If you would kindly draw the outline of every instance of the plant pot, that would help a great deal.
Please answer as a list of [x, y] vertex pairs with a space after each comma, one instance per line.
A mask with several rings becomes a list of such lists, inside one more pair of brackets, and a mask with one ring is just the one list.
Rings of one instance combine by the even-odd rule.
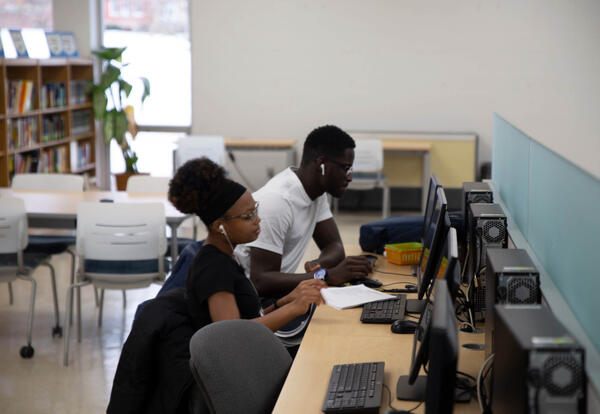
[[127, 182], [130, 176], [137, 175], [149, 175], [149, 173], [142, 173], [128, 172], [124, 172], [122, 173], [118, 173], [114, 174], [116, 181], [116, 186], [118, 191], [126, 191]]

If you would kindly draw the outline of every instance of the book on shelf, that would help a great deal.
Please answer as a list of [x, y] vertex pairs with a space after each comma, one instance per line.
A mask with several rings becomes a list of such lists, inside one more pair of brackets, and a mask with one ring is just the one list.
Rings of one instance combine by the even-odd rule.
[[8, 80], [8, 114], [20, 114], [33, 110], [33, 97], [35, 93], [34, 83], [30, 80]]
[[40, 105], [41, 109], [62, 107], [66, 107], [66, 88], [64, 83], [60, 82], [48, 82], [42, 85], [40, 96]]
[[21, 173], [30, 173], [38, 171], [38, 151], [32, 151], [25, 153], [18, 153], [14, 155], [14, 162], [13, 169], [12, 173], [20, 174]]
[[65, 122], [63, 116], [56, 114], [51, 115], [44, 115], [42, 122], [42, 142], [48, 142], [57, 140], [65, 137]]
[[60, 147], [44, 149], [40, 151], [40, 158], [37, 167], [37, 173], [64, 173], [68, 171], [67, 160], [67, 146], [60, 146]]
[[81, 105], [85, 104], [89, 102], [87, 90], [88, 90], [88, 85], [92, 82], [89, 80], [72, 80], [70, 83], [70, 92], [69, 99], [71, 105]]
[[72, 136], [79, 136], [91, 133], [91, 109], [83, 109], [72, 112], [71, 133]]
[[24, 118], [9, 119], [7, 122], [8, 142], [8, 149], [18, 149], [38, 144], [38, 122], [36, 117], [26, 117]]

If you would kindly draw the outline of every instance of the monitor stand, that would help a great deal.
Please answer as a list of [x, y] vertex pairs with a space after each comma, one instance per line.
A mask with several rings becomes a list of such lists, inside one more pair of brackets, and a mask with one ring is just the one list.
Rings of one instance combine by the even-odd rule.
[[[400, 376], [400, 377], [397, 383], [396, 393], [396, 397], [398, 400], [421, 401], [426, 401], [427, 376], [418, 376], [414, 383], [412, 385], [408, 383], [409, 376]], [[455, 388], [455, 395], [454, 402], [465, 403], [470, 401], [471, 397], [471, 393], [461, 389]]]
[[425, 309], [427, 304], [427, 300], [423, 299], [422, 300], [416, 299], [407, 299], [405, 309], [406, 313], [414, 313], [418, 314], [423, 313]]

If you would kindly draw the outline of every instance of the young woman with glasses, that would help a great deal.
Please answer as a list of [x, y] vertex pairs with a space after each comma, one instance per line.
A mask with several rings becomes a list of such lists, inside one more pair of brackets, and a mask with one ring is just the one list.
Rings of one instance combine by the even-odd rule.
[[186, 282], [188, 306], [196, 330], [212, 322], [230, 319], [251, 319], [263, 324], [274, 332], [295, 318], [306, 313], [311, 303], [320, 304], [322, 300], [320, 289], [326, 287], [325, 282], [315, 279], [303, 281], [292, 291], [265, 309], [261, 309], [259, 297], [252, 283], [245, 275], [244, 271], [235, 258], [233, 251], [237, 245], [251, 242], [257, 239], [260, 232], [260, 219], [257, 213], [258, 204], [243, 186], [225, 177], [224, 169], [206, 158], [202, 158], [189, 161], [178, 169], [170, 184], [169, 199], [177, 209], [185, 213], [198, 215], [208, 228], [208, 234], [205, 243], [192, 262]]

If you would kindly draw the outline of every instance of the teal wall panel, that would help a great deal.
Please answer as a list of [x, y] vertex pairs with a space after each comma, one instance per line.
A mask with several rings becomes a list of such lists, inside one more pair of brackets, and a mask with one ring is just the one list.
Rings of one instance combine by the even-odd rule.
[[502, 199], [511, 212], [513, 218], [525, 237], [527, 238], [529, 206], [529, 162], [531, 139], [495, 113], [493, 123], [492, 180], [499, 191]]
[[493, 146], [492, 179], [494, 188], [499, 194], [505, 208], [551, 281], [548, 281], [568, 306], [594, 349], [600, 352], [600, 181], [526, 135], [501, 117], [495, 114], [493, 128]]
[[530, 217], [528, 242], [579, 321], [596, 348], [600, 349], [600, 252], [600, 182], [580, 169], [537, 142], [532, 142], [530, 164]]

